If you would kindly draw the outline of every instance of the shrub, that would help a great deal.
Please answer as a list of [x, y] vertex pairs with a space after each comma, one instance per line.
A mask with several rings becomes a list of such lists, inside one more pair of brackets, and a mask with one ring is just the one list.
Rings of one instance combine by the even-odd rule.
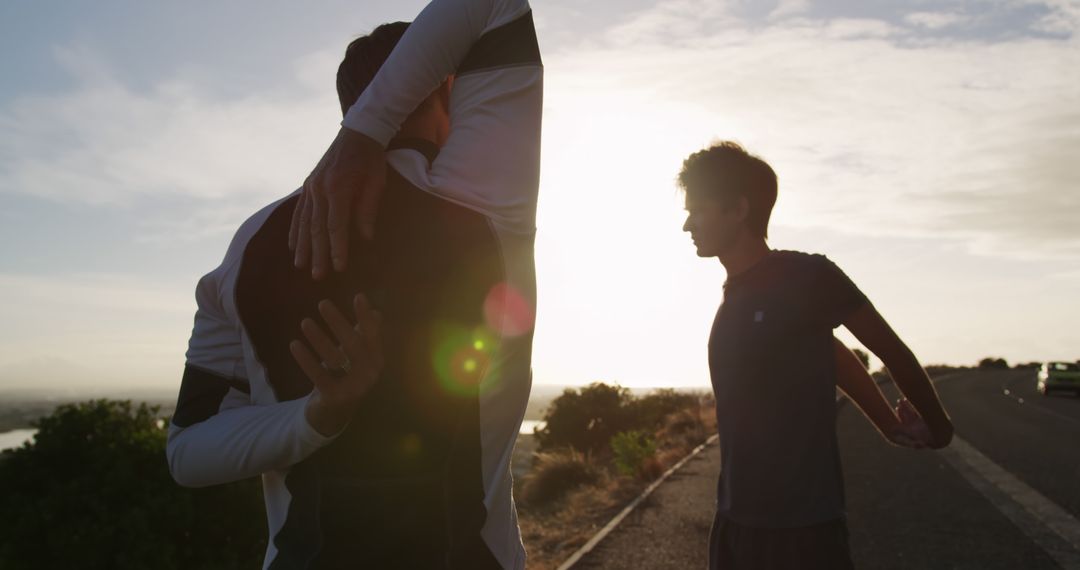
[[537, 454], [533, 466], [522, 487], [522, 501], [529, 506], [542, 506], [549, 505], [562, 498], [570, 491], [583, 486], [591, 486], [599, 484], [604, 478], [603, 471], [592, 463], [585, 455], [572, 449], [565, 449], [560, 451], [541, 453]]
[[186, 568], [228, 569], [260, 567], [266, 543], [265, 515], [259, 483], [256, 479], [204, 489], [184, 489], [175, 484], [168, 471], [165, 456], [166, 432], [157, 416], [158, 408], [143, 404], [135, 408], [130, 401], [101, 400], [61, 406], [51, 415], [38, 421], [35, 441], [17, 449], [5, 451], [0, 462], [0, 513], [0, 568], [11, 570], [46, 568], [108, 569], [113, 570], [153, 568], [163, 570]]
[[568, 389], [555, 399], [545, 414], [544, 427], [535, 432], [539, 449], [545, 451], [567, 447], [589, 453], [606, 451], [612, 436], [621, 431], [631, 429], [634, 416], [628, 405], [634, 400], [628, 389], [601, 383], [594, 383], [579, 390]]
[[698, 394], [683, 392], [678, 392], [672, 389], [658, 389], [646, 395], [636, 399], [629, 404], [631, 416], [633, 420], [630, 427], [636, 429], [654, 430], [662, 426], [666, 418], [672, 414], [685, 409], [698, 407], [700, 398]]
[[643, 475], [642, 469], [647, 460], [655, 458], [656, 451], [656, 443], [648, 433], [638, 430], [617, 433], [611, 440], [611, 447], [614, 454], [614, 463], [620, 474], [628, 476]]
[[692, 409], [684, 409], [668, 416], [662, 427], [657, 433], [657, 440], [664, 449], [676, 448], [681, 449], [692, 449], [706, 440], [716, 427], [706, 425], [703, 415], [704, 409], [699, 407], [696, 411]]
[[1006, 360], [1002, 358], [987, 357], [980, 360], [978, 364], [978, 368], [984, 370], [1002, 370], [1009, 369], [1009, 366]]

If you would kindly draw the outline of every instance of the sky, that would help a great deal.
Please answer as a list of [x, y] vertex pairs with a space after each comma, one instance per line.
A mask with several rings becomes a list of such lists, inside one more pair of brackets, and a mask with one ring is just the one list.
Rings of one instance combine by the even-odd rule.
[[[1080, 3], [1075, 0], [782, 0], [778, 1], [696, 0], [536, 0], [533, 4], [545, 67], [544, 143], [536, 246], [539, 298], [533, 365], [537, 384], [574, 384], [603, 380], [629, 386], [709, 386], [705, 346], [726, 275], [716, 259], [699, 259], [681, 226], [685, 215], [674, 181], [683, 158], [717, 139], [734, 139], [769, 162], [780, 176], [779, 198], [770, 229], [771, 247], [825, 253], [851, 276], [924, 363], [972, 364], [989, 355], [1016, 361], [1080, 358]], [[340, 127], [333, 77], [345, 44], [385, 21], [413, 19], [423, 1], [158, 3], [113, 0], [91, 3], [6, 2], [0, 10], [0, 388], [177, 387], [192, 322], [196, 281], [220, 262], [232, 233], [249, 214], [298, 187]]]

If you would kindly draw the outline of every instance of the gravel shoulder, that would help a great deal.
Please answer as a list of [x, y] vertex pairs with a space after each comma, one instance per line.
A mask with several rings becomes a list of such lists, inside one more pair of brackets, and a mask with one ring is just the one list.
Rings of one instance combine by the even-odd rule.
[[707, 561], [707, 543], [714, 510], [717, 477], [720, 465], [719, 446], [714, 442], [685, 464], [660, 486], [603, 541], [588, 555], [575, 565], [574, 569], [672, 569], [705, 568]]

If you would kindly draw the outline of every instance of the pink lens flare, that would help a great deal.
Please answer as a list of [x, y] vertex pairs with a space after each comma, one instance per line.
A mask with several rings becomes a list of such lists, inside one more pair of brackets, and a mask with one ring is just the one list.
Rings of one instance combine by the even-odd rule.
[[534, 310], [528, 300], [517, 290], [507, 283], [501, 282], [492, 287], [487, 296], [484, 303], [484, 314], [488, 327], [506, 337], [516, 337], [530, 332], [534, 326], [535, 316]]

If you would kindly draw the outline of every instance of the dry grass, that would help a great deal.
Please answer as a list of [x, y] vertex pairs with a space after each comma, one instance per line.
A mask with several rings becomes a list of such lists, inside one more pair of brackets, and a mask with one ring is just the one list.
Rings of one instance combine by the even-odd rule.
[[549, 507], [523, 505], [519, 510], [519, 522], [529, 557], [528, 565], [530, 569], [546, 570], [556, 568], [586, 542], [630, 501], [642, 491], [647, 484], [639, 480], [623, 477], [608, 477], [598, 485], [576, 489], [567, 493], [561, 501]]
[[[528, 567], [532, 569], [547, 570], [556, 568], [586, 542], [653, 481], [716, 431], [716, 424], [713, 403], [706, 400], [699, 405], [671, 414], [656, 433], [658, 450], [655, 456], [648, 459], [637, 477], [618, 476], [605, 458], [588, 458], [579, 454], [573, 460], [565, 456], [554, 458], [545, 453], [536, 457], [529, 473], [518, 481], [516, 495], [523, 499], [518, 506], [519, 522], [529, 558]], [[530, 494], [526, 490], [537, 477], [543, 477], [542, 470], [545, 465], [555, 465], [562, 471], [586, 472], [598, 475], [595, 480], [581, 480], [558, 493], [560, 497], [549, 502], [529, 501]], [[567, 468], [567, 462], [579, 461], [588, 464]]]

